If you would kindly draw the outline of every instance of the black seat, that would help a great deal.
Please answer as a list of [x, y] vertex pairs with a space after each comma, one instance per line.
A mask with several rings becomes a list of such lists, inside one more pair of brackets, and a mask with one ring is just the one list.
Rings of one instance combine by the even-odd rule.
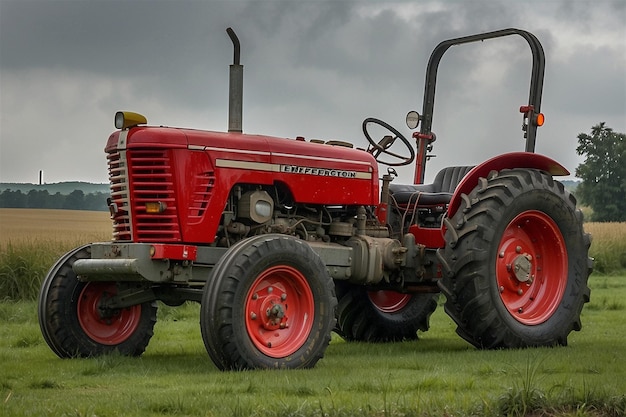
[[397, 184], [390, 184], [389, 189], [391, 198], [399, 205], [412, 205], [417, 203], [418, 206], [427, 206], [444, 205], [449, 203], [456, 188], [462, 179], [474, 166], [455, 166], [445, 168], [438, 172], [432, 184], [409, 185]]

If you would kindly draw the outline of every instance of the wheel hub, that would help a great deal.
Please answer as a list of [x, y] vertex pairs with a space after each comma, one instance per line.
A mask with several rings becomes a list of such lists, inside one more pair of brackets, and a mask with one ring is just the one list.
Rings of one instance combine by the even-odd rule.
[[[288, 317], [286, 313], [288, 306], [286, 302], [287, 298], [287, 293], [282, 291], [280, 295], [274, 293], [274, 287], [268, 287], [266, 290], [254, 293], [251, 299], [249, 316], [253, 320], [261, 320], [261, 326], [267, 330], [273, 330], [288, 328]], [[263, 321], [259, 317], [264, 317]]]
[[529, 254], [525, 254], [516, 256], [513, 262], [512, 271], [515, 277], [519, 282], [532, 283], [532, 279], [531, 272], [533, 267], [532, 260], [532, 256]]
[[108, 324], [111, 324], [113, 318], [120, 315], [121, 311], [119, 308], [114, 308], [110, 307], [111, 301], [115, 296], [112, 295], [105, 291], [102, 296], [97, 306], [97, 313], [102, 321]]

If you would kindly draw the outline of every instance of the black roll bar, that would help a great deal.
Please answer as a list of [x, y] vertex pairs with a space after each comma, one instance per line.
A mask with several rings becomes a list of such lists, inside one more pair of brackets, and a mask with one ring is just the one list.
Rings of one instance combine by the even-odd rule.
[[[509, 28], [496, 31], [445, 40], [438, 44], [431, 54], [427, 67], [425, 85], [421, 127], [420, 132], [420, 137], [431, 137], [431, 133], [435, 96], [435, 91], [438, 67], [443, 54], [452, 46], [512, 35], [518, 35], [526, 40], [531, 50], [533, 59], [528, 105], [534, 115], [540, 112], [545, 64], [545, 55], [540, 41], [531, 33], [527, 31], [513, 28]], [[534, 152], [537, 126], [529, 121], [526, 132], [526, 152]], [[425, 167], [425, 159], [420, 166]]]

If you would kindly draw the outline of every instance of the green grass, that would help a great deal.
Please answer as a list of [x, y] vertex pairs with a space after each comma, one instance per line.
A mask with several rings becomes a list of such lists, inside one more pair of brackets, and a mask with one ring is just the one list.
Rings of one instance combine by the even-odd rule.
[[211, 362], [203, 346], [198, 322], [199, 307], [192, 303], [178, 308], [161, 307], [153, 339], [143, 357], [133, 358], [111, 355], [97, 358], [64, 360], [57, 358], [42, 339], [36, 317], [36, 302], [0, 302], [0, 415], [13, 416], [364, 416], [384, 417], [413, 416], [623, 416], [626, 412], [626, 342], [626, 303], [626, 277], [591, 276], [592, 299], [582, 312], [583, 331], [571, 333], [568, 347], [497, 351], [478, 351], [454, 334], [454, 326], [440, 307], [433, 316], [431, 328], [418, 341], [392, 344], [346, 343], [335, 336], [323, 359], [312, 370], [219, 372]]

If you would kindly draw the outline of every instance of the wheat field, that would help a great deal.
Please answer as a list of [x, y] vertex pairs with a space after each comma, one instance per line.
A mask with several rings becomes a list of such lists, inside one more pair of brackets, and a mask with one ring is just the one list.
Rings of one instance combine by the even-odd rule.
[[0, 213], [0, 245], [14, 242], [39, 240], [68, 241], [77, 241], [84, 239], [84, 243], [94, 241], [110, 240], [112, 231], [111, 221], [108, 212], [92, 211], [35, 209], [13, 209], [1, 208]]

